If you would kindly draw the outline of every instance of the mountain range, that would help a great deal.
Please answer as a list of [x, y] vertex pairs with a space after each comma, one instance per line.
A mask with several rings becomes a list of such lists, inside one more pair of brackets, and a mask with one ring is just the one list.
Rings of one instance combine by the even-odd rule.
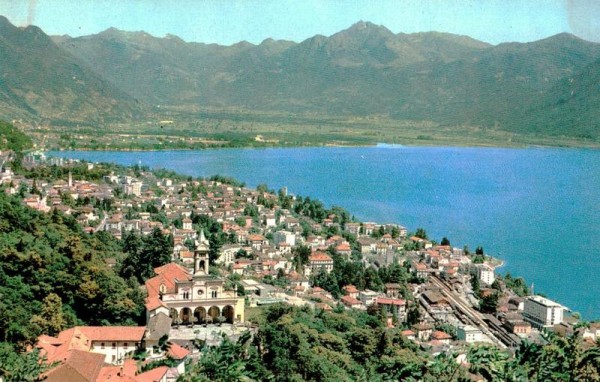
[[147, 117], [159, 105], [192, 110], [207, 107], [336, 116], [380, 116], [401, 120], [433, 121], [448, 126], [469, 125], [545, 135], [561, 135], [595, 139], [599, 137], [600, 75], [600, 45], [564, 33], [531, 43], [505, 43], [494, 46], [468, 37], [442, 33], [395, 34], [383, 26], [362, 21], [329, 37], [317, 35], [299, 43], [288, 41], [268, 39], [257, 45], [242, 42], [229, 46], [186, 42], [175, 36], [154, 37], [144, 32], [125, 32], [112, 28], [95, 35], [73, 38], [66, 36], [49, 37], [36, 27], [17, 28], [0, 16], [0, 118], [42, 120], [52, 123], [72, 123], [82, 121], [99, 124]]

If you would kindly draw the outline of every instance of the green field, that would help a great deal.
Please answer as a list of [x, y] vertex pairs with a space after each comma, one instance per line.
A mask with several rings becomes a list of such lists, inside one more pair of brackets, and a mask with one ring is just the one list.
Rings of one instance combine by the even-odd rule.
[[29, 129], [30, 136], [44, 149], [104, 150], [142, 150], [197, 149], [220, 147], [320, 146], [348, 146], [373, 145], [381, 142], [408, 145], [465, 146], [498, 146], [519, 147], [533, 145], [575, 147], [599, 147], [600, 143], [596, 140], [557, 136], [525, 135], [495, 129], [472, 126], [445, 126], [429, 121], [410, 121], [394, 120], [384, 117], [340, 118], [326, 116], [267, 113], [232, 110], [204, 110], [189, 112], [170, 110], [167, 114], [157, 115], [155, 119], [125, 124], [117, 124], [100, 127], [82, 125], [38, 127]]

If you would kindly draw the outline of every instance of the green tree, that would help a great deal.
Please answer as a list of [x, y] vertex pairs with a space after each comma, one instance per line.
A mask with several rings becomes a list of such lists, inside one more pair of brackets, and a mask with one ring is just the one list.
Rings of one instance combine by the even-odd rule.
[[498, 292], [494, 292], [487, 295], [482, 298], [480, 304], [480, 311], [484, 313], [495, 313], [497, 309], [499, 301], [499, 294]]
[[39, 350], [35, 349], [29, 352], [17, 353], [12, 345], [4, 342], [0, 342], [0, 378], [7, 382], [36, 382], [44, 380], [41, 375], [52, 366], [47, 364], [41, 355]]
[[428, 239], [427, 234], [424, 228], [417, 228], [416, 233], [415, 231], [415, 236], [420, 238], [426, 240]]
[[50, 293], [47, 297], [44, 298], [43, 303], [42, 310], [40, 315], [33, 315], [31, 320], [32, 324], [37, 326], [42, 333], [54, 336], [65, 328], [67, 322], [64, 316], [62, 301], [58, 295], [54, 293]]

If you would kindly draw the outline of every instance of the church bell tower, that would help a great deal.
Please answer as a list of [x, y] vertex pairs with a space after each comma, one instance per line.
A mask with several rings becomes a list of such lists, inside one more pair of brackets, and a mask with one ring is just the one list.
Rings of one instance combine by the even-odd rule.
[[194, 275], [208, 275], [209, 271], [209, 255], [210, 245], [204, 234], [202, 229], [199, 241], [197, 239], [194, 254]]

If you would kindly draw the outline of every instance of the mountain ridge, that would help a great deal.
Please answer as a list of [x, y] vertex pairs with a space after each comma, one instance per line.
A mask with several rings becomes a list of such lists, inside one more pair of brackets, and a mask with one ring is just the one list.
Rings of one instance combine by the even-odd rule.
[[[468, 124], [520, 132], [538, 131], [546, 109], [568, 122], [560, 134], [599, 137], [597, 122], [569, 117], [574, 101], [558, 103], [566, 79], [597, 68], [591, 64], [600, 58], [600, 45], [563, 33], [533, 42], [492, 45], [469, 37], [438, 32], [394, 33], [383, 26], [361, 21], [330, 36], [316, 35], [299, 42], [270, 39], [254, 44], [244, 41], [229, 45], [187, 42], [176, 36], [155, 37], [143, 31], [129, 32], [111, 28], [94, 35], [78, 37], [56, 36], [49, 38], [39, 29], [12, 30], [5, 19], [0, 21], [0, 41], [22, 38], [24, 34], [45, 36], [51, 45], [46, 46], [59, 67], [69, 65], [80, 68], [99, 96], [98, 105], [105, 105], [106, 114], [117, 119], [126, 119], [149, 112], [149, 105], [163, 105], [181, 108], [223, 107], [264, 111], [349, 116], [377, 115], [402, 120], [430, 120], [447, 126]], [[20, 115], [53, 115], [40, 106], [22, 97], [23, 90], [17, 86], [7, 87], [0, 80], [0, 116], [8, 115], [5, 110], [14, 110]], [[87, 106], [73, 111], [67, 118], [81, 120], [93, 115]], [[26, 58], [8, 50], [8, 55], [17, 55], [15, 63]], [[592, 92], [594, 87], [586, 86], [580, 92]], [[557, 128], [549, 128], [550, 134], [558, 134]], [[35, 44], [30, 35], [25, 45]], [[24, 84], [29, 92], [32, 84]], [[528, 123], [520, 126], [519, 119]], [[97, 114], [94, 120], [103, 121]], [[74, 92], [70, 86], [60, 85]]]

